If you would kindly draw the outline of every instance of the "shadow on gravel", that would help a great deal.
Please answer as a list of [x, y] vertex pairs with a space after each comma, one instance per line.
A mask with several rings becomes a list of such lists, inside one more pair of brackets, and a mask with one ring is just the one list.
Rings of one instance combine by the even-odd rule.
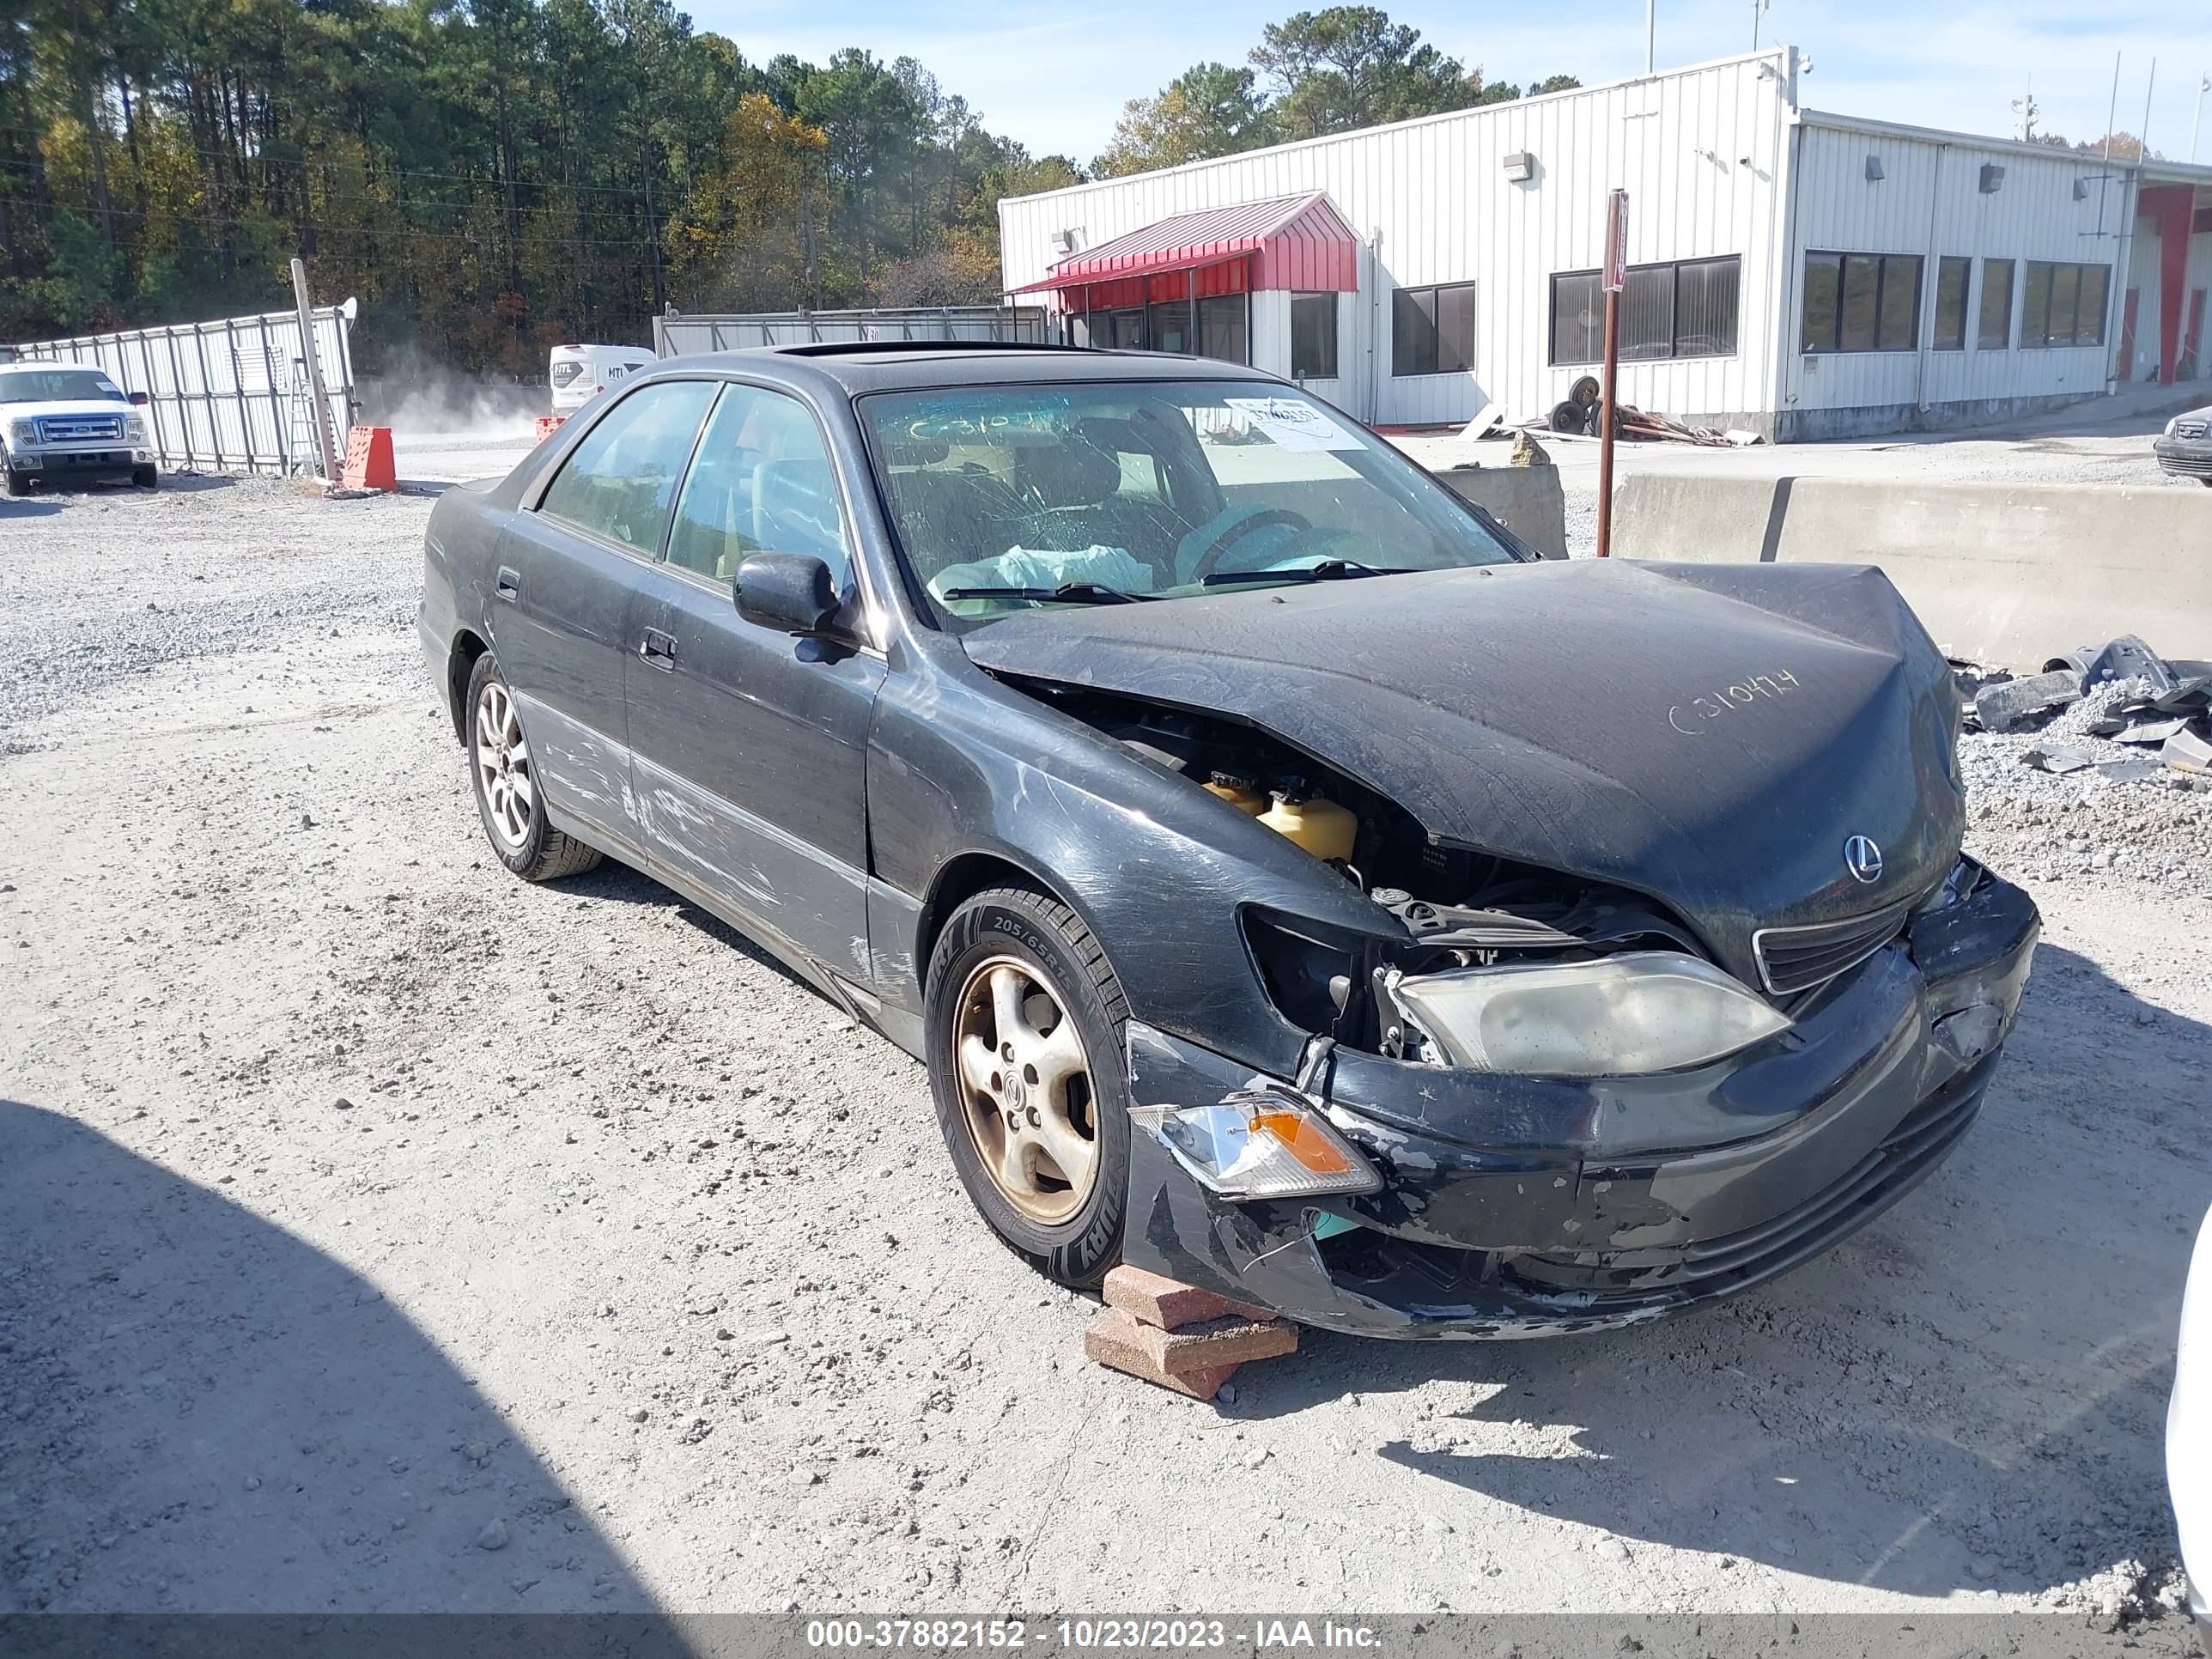
[[[1392, 1393], [1439, 1376], [1498, 1386], [1460, 1418], [1439, 1417], [1432, 1443], [1390, 1441], [1376, 1454], [1408, 1469], [1537, 1513], [1603, 1528], [1626, 1540], [1624, 1574], [1638, 1540], [1766, 1563], [1786, 1571], [1917, 1595], [2048, 1589], [2137, 1557], [2157, 1571], [2174, 1553], [2162, 1468], [2162, 1431], [2181, 1291], [2212, 1170], [2196, 1078], [2212, 1028], [2146, 1004], [2080, 955], [2044, 944], [2018, 1026], [1975, 1127], [1946, 1164], [1863, 1232], [1783, 1279], [1700, 1314], [1596, 1336], [1510, 1344], [1371, 1344], [1310, 1332], [1296, 1360], [1261, 1369], [1239, 1416], [1286, 1414], [1343, 1395]], [[1550, 1456], [1488, 1453], [1498, 1425], [1534, 1425], [1559, 1444]]]
[[581, 1510], [456, 1365], [366, 1279], [221, 1194], [165, 1170], [65, 1115], [0, 1099], [0, 1611], [336, 1612], [651, 1612], [652, 1601]]
[[749, 937], [647, 874], [608, 857], [592, 871], [563, 880], [557, 890], [560, 893], [672, 912], [717, 941], [812, 994], [821, 996], [818, 989]]
[[64, 510], [62, 502], [51, 497], [38, 499], [0, 496], [0, 523], [53, 515]]

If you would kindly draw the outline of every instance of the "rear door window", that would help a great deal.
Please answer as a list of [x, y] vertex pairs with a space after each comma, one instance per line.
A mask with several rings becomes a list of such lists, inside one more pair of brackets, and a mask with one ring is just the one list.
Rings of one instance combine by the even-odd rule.
[[708, 381], [677, 381], [644, 386], [613, 406], [592, 428], [562, 464], [539, 506], [542, 514], [650, 557], [658, 556], [677, 488], [716, 386]]

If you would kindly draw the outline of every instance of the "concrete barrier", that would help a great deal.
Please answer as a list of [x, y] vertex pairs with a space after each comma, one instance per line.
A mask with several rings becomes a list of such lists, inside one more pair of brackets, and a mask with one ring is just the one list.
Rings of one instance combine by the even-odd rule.
[[1564, 495], [1557, 468], [1551, 465], [1521, 467], [1501, 465], [1460, 465], [1432, 474], [1462, 497], [1482, 507], [1546, 558], [1567, 557]]
[[1623, 479], [1615, 491], [1615, 550], [1620, 556], [1656, 560], [1821, 562], [1878, 565], [1890, 576], [1941, 647], [1960, 659], [2017, 669], [2036, 667], [2063, 650], [2136, 633], [2164, 656], [2212, 657], [2212, 492], [2150, 486], [1935, 483], [1814, 477], [1754, 478], [1639, 471]]

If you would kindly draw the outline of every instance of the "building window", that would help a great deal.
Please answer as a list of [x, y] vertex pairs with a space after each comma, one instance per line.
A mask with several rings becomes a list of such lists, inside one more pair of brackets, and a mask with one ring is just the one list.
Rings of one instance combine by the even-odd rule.
[[1805, 256], [1802, 350], [1808, 353], [1911, 350], [1917, 345], [1922, 260], [1919, 255], [1887, 255], [1814, 252]]
[[1936, 350], [1963, 350], [1965, 347], [1972, 262], [1968, 257], [1946, 256], [1940, 258], [1936, 300], [1932, 345]]
[[1464, 372], [1473, 367], [1475, 334], [1474, 283], [1395, 290], [1393, 315], [1392, 374], [1396, 376]]
[[2102, 346], [2105, 339], [2110, 270], [2106, 265], [2029, 261], [2026, 267], [2020, 343], [2023, 347]]
[[1247, 295], [1237, 294], [1204, 298], [1199, 301], [1199, 329], [1198, 356], [1242, 364], [1249, 363]]
[[[1630, 267], [1621, 300], [1620, 356], [1629, 361], [1734, 355], [1736, 349], [1741, 258], [1728, 257]], [[1552, 277], [1552, 362], [1556, 365], [1595, 362], [1602, 359], [1604, 301], [1599, 271], [1558, 273]]]
[[1985, 258], [1983, 263], [1983, 284], [1978, 317], [1978, 345], [1983, 350], [2001, 350], [2010, 346], [2014, 263], [2011, 258]]
[[1239, 294], [1191, 300], [1176, 299], [1126, 309], [1091, 313], [1084, 319], [1084, 340], [1091, 345], [1117, 350], [1140, 350], [1182, 355], [1199, 355], [1249, 365], [1249, 329], [1246, 295]]
[[1292, 380], [1333, 379], [1338, 375], [1338, 296], [1334, 293], [1294, 293], [1291, 301], [1291, 372]]

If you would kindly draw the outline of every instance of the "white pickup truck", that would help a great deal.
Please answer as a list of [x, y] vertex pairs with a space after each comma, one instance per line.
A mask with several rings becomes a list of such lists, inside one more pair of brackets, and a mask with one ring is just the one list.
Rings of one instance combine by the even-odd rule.
[[7, 495], [24, 495], [33, 484], [67, 487], [104, 479], [124, 480], [145, 489], [157, 487], [160, 471], [141, 404], [145, 394], [127, 395], [104, 370], [86, 365], [39, 362], [0, 363], [0, 467]]

